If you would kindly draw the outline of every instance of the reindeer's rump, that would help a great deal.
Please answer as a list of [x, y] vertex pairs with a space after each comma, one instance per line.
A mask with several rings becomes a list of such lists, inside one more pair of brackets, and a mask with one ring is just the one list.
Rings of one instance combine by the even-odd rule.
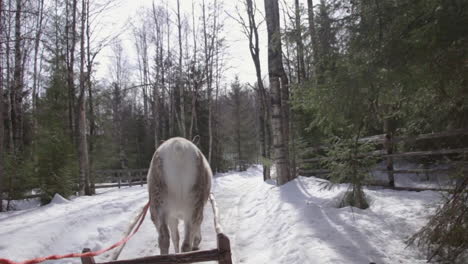
[[200, 206], [200, 200], [205, 203], [210, 190], [211, 182], [211, 171], [206, 160], [197, 147], [191, 142], [182, 138], [172, 138], [163, 143], [155, 153], [148, 176], [148, 187], [155, 185], [150, 192], [150, 196], [159, 197], [164, 200], [163, 205], [172, 209], [168, 213], [178, 218], [184, 218], [184, 214], [189, 213], [196, 207]]
[[182, 245], [182, 251], [185, 252], [198, 248], [202, 238], [200, 228], [203, 218], [203, 209], [210, 193], [212, 172], [208, 163], [199, 149], [191, 142], [182, 138], [172, 138], [163, 143], [156, 151], [153, 157], [148, 174], [148, 188], [150, 203], [150, 209], [151, 217], [158, 231], [159, 235], [158, 239], [161, 254], [168, 254], [169, 244], [169, 228], [173, 242], [175, 251], [179, 253], [179, 242], [178, 221], [183, 219], [185, 226], [185, 230], [184, 241]]

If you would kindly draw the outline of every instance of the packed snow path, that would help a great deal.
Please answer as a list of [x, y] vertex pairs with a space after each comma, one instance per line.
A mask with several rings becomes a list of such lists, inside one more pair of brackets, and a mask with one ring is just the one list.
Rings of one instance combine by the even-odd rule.
[[[220, 211], [224, 232], [230, 237], [234, 263], [298, 263], [425, 263], [424, 257], [413, 247], [406, 248], [404, 241], [426, 223], [426, 217], [432, 213], [441, 197], [438, 193], [428, 191], [419, 193], [384, 190], [366, 190], [371, 202], [371, 208], [366, 210], [346, 208], [338, 209], [334, 205], [346, 186], [340, 186], [332, 190], [323, 190], [323, 181], [315, 178], [299, 178], [279, 188], [267, 183], [263, 183], [261, 169], [252, 168], [245, 172], [220, 174], [214, 180], [213, 189]], [[104, 190], [94, 197], [78, 197], [69, 201], [57, 198], [50, 204], [42, 207], [0, 214], [0, 257], [19, 261], [44, 255], [79, 252], [85, 247], [98, 250], [120, 240], [132, 220], [147, 200], [146, 186]], [[125, 247], [119, 259], [133, 258], [159, 254], [156, 231], [148, 215], [141, 229]], [[216, 244], [211, 207], [207, 206], [202, 227], [202, 249], [216, 248]], [[59, 261], [54, 263], [81, 263], [76, 259]], [[109, 260], [109, 253], [96, 258], [101, 261]], [[179, 230], [183, 235], [183, 225]]]

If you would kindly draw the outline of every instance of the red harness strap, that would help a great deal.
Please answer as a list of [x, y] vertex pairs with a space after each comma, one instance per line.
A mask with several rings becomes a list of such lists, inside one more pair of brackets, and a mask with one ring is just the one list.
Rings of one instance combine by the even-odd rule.
[[96, 251], [83, 253], [74, 253], [63, 255], [53, 255], [45, 257], [41, 257], [20, 262], [16, 262], [8, 259], [4, 259], [0, 258], [0, 264], [34, 264], [43, 262], [49, 260], [56, 260], [68, 258], [86, 257], [97, 256], [103, 253], [111, 250], [128, 242], [134, 234], [138, 231], [144, 220], [149, 207], [149, 201], [145, 206], [140, 214], [139, 218], [139, 222], [137, 226], [131, 234], [124, 238], [120, 241], [107, 248]]

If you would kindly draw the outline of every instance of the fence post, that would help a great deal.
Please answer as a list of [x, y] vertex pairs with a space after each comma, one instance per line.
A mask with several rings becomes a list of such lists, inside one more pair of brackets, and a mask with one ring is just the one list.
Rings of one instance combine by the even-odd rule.
[[118, 172], [116, 172], [116, 174], [118, 178], [118, 187], [120, 190], [121, 186], [121, 174]]
[[219, 264], [232, 264], [231, 251], [229, 238], [225, 235], [222, 233], [218, 233], [217, 236], [217, 242], [219, 254]]
[[132, 180], [131, 171], [129, 170], [128, 169], [127, 174], [129, 186], [130, 188], [132, 185]]
[[144, 175], [143, 171], [141, 171], [139, 172], [140, 176], [140, 183], [142, 187], [143, 185], [144, 179]]
[[[91, 257], [81, 257], [81, 263], [84, 264], [95, 264], [95, 262], [94, 257], [90, 256]], [[88, 248], [84, 248], [82, 252], [83, 253], [91, 252], [92, 251]]]
[[[385, 134], [384, 147], [386, 151], [386, 154], [390, 155], [393, 154], [393, 135], [390, 122], [392, 121], [388, 118], [387, 117], [384, 121], [384, 130]], [[386, 160], [386, 167], [388, 175], [389, 185], [391, 188], [395, 188], [394, 173], [393, 158], [391, 157], [387, 157]]]

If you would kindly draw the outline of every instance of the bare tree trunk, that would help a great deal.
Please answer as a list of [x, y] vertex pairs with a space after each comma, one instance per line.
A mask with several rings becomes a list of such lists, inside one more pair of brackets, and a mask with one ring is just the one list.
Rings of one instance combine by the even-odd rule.
[[23, 137], [22, 125], [23, 119], [22, 120], [23, 82], [23, 64], [21, 38], [21, 22], [22, 4], [22, 0], [16, 0], [15, 25], [15, 51], [14, 55], [15, 62], [13, 78], [14, 78], [14, 87], [12, 90], [12, 115], [13, 135], [13, 139], [15, 147], [15, 155], [22, 149]]
[[192, 29], [193, 35], [193, 58], [194, 56], [193, 69], [192, 89], [191, 91], [192, 95], [191, 102], [191, 114], [189, 132], [189, 139], [193, 140], [194, 134], [194, 129], [196, 121], [197, 116], [196, 112], [196, 108], [198, 88], [198, 79], [197, 81], [198, 75], [196, 74], [197, 68], [198, 59], [197, 56], [197, 42], [196, 29], [195, 14], [194, 1], [192, 0], [192, 21], [193, 31]]
[[[44, 17], [43, 13], [44, 7], [44, 0], [40, 0], [39, 7], [39, 11], [37, 25], [37, 30], [35, 38], [34, 52], [33, 67], [33, 79], [32, 102], [32, 128], [33, 140], [34, 140], [34, 136], [36, 132], [37, 123], [37, 119], [35, 115], [37, 106], [37, 101], [36, 103], [37, 98], [38, 84], [38, 77], [39, 79], [37, 67], [38, 63], [38, 58], [40, 42], [42, 34], [43, 17]], [[34, 150], [34, 141], [32, 145]]]
[[[169, 138], [169, 126], [168, 117], [169, 115], [167, 111], [166, 102], [166, 89], [168, 89], [167, 82], [166, 78], [167, 74], [166, 68], [164, 62], [164, 44], [161, 39], [161, 55], [160, 59], [161, 69], [161, 90], [162, 88], [161, 97], [161, 106], [162, 112], [160, 116], [165, 118], [160, 118], [162, 119], [161, 126], [162, 124], [161, 132], [162, 130], [161, 139]], [[166, 21], [168, 34], [167, 35], [167, 49], [166, 53], [169, 54], [169, 30], [170, 28], [168, 23], [169, 23], [168, 15], [166, 15]], [[163, 31], [165, 27], [161, 26], [161, 30]]]
[[299, 0], [295, 0], [295, 27], [297, 52], [298, 68], [298, 83], [301, 84], [306, 78], [305, 64], [304, 57], [304, 45], [302, 41], [302, 33], [301, 20], [300, 13]]
[[86, 4], [85, 0], [82, 0], [81, 29], [80, 52], [80, 90], [78, 100], [78, 107], [77, 111], [78, 115], [78, 144], [79, 166], [80, 179], [79, 180], [80, 184], [79, 188], [80, 194], [91, 195], [90, 182], [89, 160], [88, 151], [86, 123], [86, 112], [85, 87], [86, 79], [84, 70], [85, 64], [85, 35], [86, 27], [85, 29], [86, 13]]
[[[74, 75], [74, 63], [75, 57], [76, 33], [76, 24], [77, 4], [77, 0], [73, 0], [72, 7], [72, 23], [70, 26], [68, 20], [69, 12], [67, 11], [67, 19], [66, 32], [68, 60], [67, 61], [67, 70], [68, 74], [67, 76], [68, 94], [68, 98], [69, 114], [68, 112], [69, 120], [69, 128], [71, 137], [76, 139], [75, 129], [74, 127], [75, 119], [75, 115], [74, 111], [75, 107], [75, 98]], [[71, 45], [69, 42], [70, 27], [71, 27]], [[67, 10], [68, 9], [68, 0], [66, 3]]]
[[[259, 44], [258, 25], [255, 18], [256, 11], [256, 7], [252, 0], [246, 0], [246, 6], [248, 18], [248, 29], [247, 36], [249, 40], [249, 48], [255, 67], [257, 80], [260, 111], [259, 117], [260, 135], [260, 143], [262, 156], [265, 162], [268, 158], [268, 142], [267, 137], [269, 133], [267, 123], [269, 123], [267, 96], [265, 88], [263, 82], [262, 77], [260, 60], [259, 56]], [[268, 165], [263, 165], [263, 174], [264, 180], [270, 179], [270, 169]]]
[[[294, 113], [289, 108], [289, 111], [283, 113], [288, 121], [287, 131], [285, 131], [285, 135], [288, 135], [288, 139], [293, 143], [289, 144], [288, 142], [288, 150], [290, 151], [288, 160], [290, 161], [291, 174], [290, 174], [293, 179], [296, 174], [295, 146], [295, 141], [294, 126], [292, 121], [294, 117], [293, 118]], [[290, 50], [289, 46], [286, 46], [286, 56], [285, 56], [287, 68], [287, 75], [285, 72], [284, 74], [289, 80], [293, 80], [293, 68], [291, 65], [292, 59], [290, 59]], [[302, 77], [300, 72], [302, 67], [300, 64], [299, 52], [297, 52], [297, 56], [296, 66], [297, 70], [296, 74], [297, 78], [297, 83], [302, 83], [305, 77], [305, 72]], [[284, 98], [289, 98], [289, 93], [287, 94], [282, 94], [282, 99], [284, 102]], [[286, 14], [283, 15], [284, 24], [287, 25]], [[299, 45], [296, 41], [296, 52]], [[299, 36], [295, 35], [300, 38], [301, 34], [300, 33]], [[286, 78], [286, 84], [288, 81]]]
[[[167, 75], [166, 82], [166, 86], [168, 91], [169, 103], [167, 111], [168, 109], [168, 125], [169, 123], [168, 132], [168, 137], [172, 137], [174, 136], [175, 120], [176, 120], [174, 108], [174, 92], [171, 88], [171, 84], [169, 76], [170, 76], [170, 68], [167, 68], [166, 77]], [[171, 22], [169, 18], [169, 15], [166, 16], [167, 34], [167, 59], [169, 59], [170, 53], [170, 28]], [[168, 8], [166, 2], [166, 9]]]
[[[164, 84], [163, 45], [163, 41], [162, 24], [159, 20], [159, 16], [157, 12], [153, 1], [152, 9], [153, 13], [153, 18], [155, 26], [156, 32], [155, 40], [156, 50], [155, 58], [156, 66], [156, 77], [153, 86], [153, 113], [154, 133], [155, 149], [157, 149], [159, 145], [159, 141], [161, 136], [160, 133], [163, 121], [159, 109], [163, 109], [164, 106], [161, 107], [160, 103], [159, 84], [160, 81], [162, 85]], [[164, 86], [160, 88], [164, 90]]]
[[289, 98], [288, 83], [282, 62], [282, 54], [279, 15], [278, 0], [265, 0], [265, 13], [267, 25], [268, 37], [268, 59], [269, 77], [271, 89], [271, 99], [273, 114], [272, 118], [273, 142], [275, 157], [275, 161], [277, 172], [277, 183], [281, 185], [287, 182], [291, 179], [290, 173], [288, 145], [289, 122], [288, 118], [289, 107], [288, 102]]
[[[6, 60], [6, 76], [7, 98], [7, 112], [8, 136], [8, 149], [10, 153], [13, 153], [15, 148], [14, 142], [13, 121], [13, 113], [14, 103], [13, 96], [14, 90], [11, 84], [11, 66], [10, 61], [11, 49], [10, 45], [11, 39], [11, 21], [12, 20], [8, 19], [8, 28], [6, 38], [6, 52], [5, 56]], [[8, 0], [8, 9], [11, 10], [12, 8], [12, 0]]]
[[92, 84], [91, 77], [93, 62], [91, 55], [90, 45], [91, 45], [90, 17], [90, 1], [88, 0], [86, 7], [86, 35], [87, 49], [86, 53], [87, 57], [87, 63], [86, 84], [88, 89], [89, 121], [90, 128], [89, 149], [89, 168], [90, 188], [91, 194], [94, 195], [95, 193], [95, 177], [93, 172], [92, 174], [93, 166], [93, 159], [94, 143], [96, 131], [96, 126], [95, 122], [93, 97]]
[[[283, 56], [285, 60], [284, 65], [285, 63], [287, 75], [289, 80], [293, 80], [293, 75], [292, 77], [293, 72], [293, 68], [291, 65], [291, 63], [295, 63], [290, 59], [291, 57], [290, 53], [291, 55], [290, 49], [291, 49], [290, 45], [286, 45], [285, 50], [285, 54], [283, 54]], [[286, 25], [288, 25], [288, 23], [287, 16], [290, 15], [285, 12], [283, 12], [283, 22], [286, 28]], [[297, 68], [300, 66], [296, 65]]]
[[[3, 104], [4, 106], [3, 86], [4, 82], [3, 81], [3, 67], [4, 63], [3, 50], [3, 45], [4, 44], [0, 43], [0, 212], [4, 211], [3, 210], [3, 195], [5, 183], [4, 168], [4, 158], [5, 154], [4, 145], [4, 109]], [[0, 0], [0, 37], [3, 37], [4, 29], [3, 24], [4, 26], [3, 5], [3, 0]]]
[[[218, 103], [220, 83], [221, 79], [222, 63], [220, 63], [220, 56], [222, 55], [220, 47], [221, 47], [221, 43], [219, 39], [219, 33], [217, 29], [215, 36], [216, 36], [215, 43], [215, 53], [216, 57], [215, 64], [215, 92], [214, 99], [215, 113], [219, 113], [220, 112]], [[214, 169], [216, 172], [219, 170], [220, 164], [220, 160], [221, 152], [219, 146], [222, 144], [217, 143], [215, 148], [215, 152], [216, 162], [212, 165], [214, 165]], [[218, 138], [219, 132], [219, 123], [216, 119], [215, 122], [214, 127], [215, 137]]]
[[[212, 101], [212, 96], [213, 74], [213, 62], [214, 44], [216, 36], [218, 33], [218, 8], [217, 0], [214, 1], [213, 22], [212, 31], [209, 37], [208, 35], [207, 28], [207, 21], [205, 1], [202, 2], [203, 14], [202, 13], [203, 25], [204, 42], [205, 56], [205, 71], [207, 83], [208, 117], [209, 144], [208, 156], [208, 160], [211, 164], [212, 159], [213, 145], [213, 124]], [[208, 43], [208, 38], [210, 38], [210, 43]]]
[[212, 117], [211, 94], [211, 82], [212, 74], [209, 73], [212, 71], [211, 62], [212, 62], [211, 53], [212, 45], [209, 49], [208, 44], [207, 21], [206, 14], [206, 10], [205, 1], [203, 0], [202, 4], [203, 10], [203, 15], [202, 13], [203, 21], [204, 47], [205, 53], [205, 70], [207, 86], [208, 112], [208, 120], [209, 140], [208, 161], [211, 165], [212, 151], [213, 140], [212, 125]]
[[152, 108], [153, 112], [154, 134], [155, 148], [156, 150], [159, 145], [159, 122], [160, 122], [158, 110], [159, 102], [158, 103], [159, 97], [159, 89], [157, 84], [154, 84], [153, 87], [153, 104]]
[[308, 10], [309, 29], [309, 33], [311, 38], [312, 46], [312, 71], [314, 78], [316, 74], [316, 65], [318, 57], [318, 43], [317, 39], [315, 23], [314, 19], [313, 0], [307, 0]]
[[177, 84], [179, 88], [180, 104], [180, 121], [181, 125], [180, 129], [184, 138], [187, 137], [186, 133], [185, 112], [184, 88], [184, 85], [182, 75], [182, 31], [181, 33], [182, 28], [180, 14], [180, 0], [177, 0], [177, 16], [178, 30], [179, 52], [179, 63], [178, 76], [178, 80]]

